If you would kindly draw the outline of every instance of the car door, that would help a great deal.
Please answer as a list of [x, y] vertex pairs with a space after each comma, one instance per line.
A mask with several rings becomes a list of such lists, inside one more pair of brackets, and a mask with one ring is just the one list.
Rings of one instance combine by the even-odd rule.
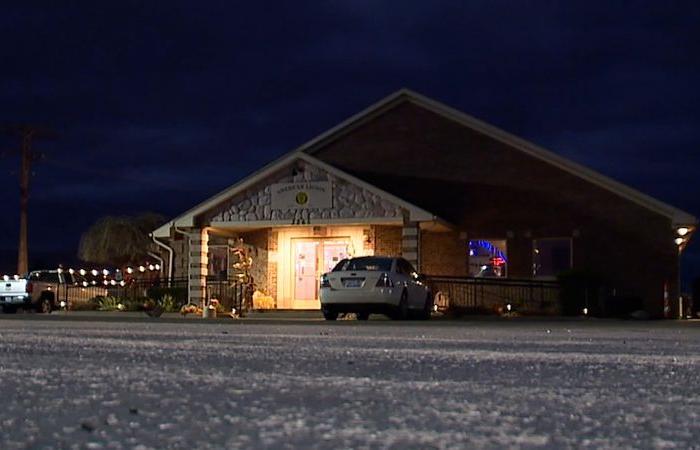
[[398, 265], [401, 269], [402, 275], [404, 276], [406, 288], [408, 292], [408, 299], [410, 308], [415, 309], [421, 309], [424, 305], [425, 291], [422, 285], [418, 283], [417, 273], [411, 264], [405, 259], [402, 258], [398, 260]]

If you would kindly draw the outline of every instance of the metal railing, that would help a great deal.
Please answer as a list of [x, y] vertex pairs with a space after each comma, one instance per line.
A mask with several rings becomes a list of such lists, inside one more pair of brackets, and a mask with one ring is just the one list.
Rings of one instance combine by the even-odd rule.
[[[181, 306], [188, 303], [188, 281], [186, 277], [168, 279], [136, 279], [130, 280], [124, 284], [110, 285], [106, 287], [107, 295], [130, 301], [148, 300], [159, 301], [165, 296], [170, 296], [176, 305]], [[240, 311], [244, 307], [249, 307], [252, 294], [249, 285], [236, 280], [207, 279], [204, 295], [208, 301], [216, 298], [225, 310], [230, 311], [233, 307]]]
[[512, 310], [531, 313], [551, 314], [558, 313], [559, 305], [559, 284], [555, 281], [527, 279], [430, 276], [426, 278], [426, 282], [431, 288], [435, 299], [435, 303], [439, 309], [465, 313], [471, 312], [478, 313], [503, 312], [510, 304]]

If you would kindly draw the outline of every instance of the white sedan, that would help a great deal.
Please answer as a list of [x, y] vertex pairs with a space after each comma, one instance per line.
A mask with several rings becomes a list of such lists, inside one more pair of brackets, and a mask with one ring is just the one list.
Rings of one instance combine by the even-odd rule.
[[341, 260], [332, 271], [322, 275], [320, 283], [320, 299], [323, 315], [326, 320], [336, 320], [340, 313], [356, 313], [358, 320], [367, 320], [371, 313], [381, 313], [395, 319], [407, 319], [413, 317], [425, 320], [430, 318], [433, 302], [430, 290], [409, 262], [402, 258], [378, 256], [369, 256]]

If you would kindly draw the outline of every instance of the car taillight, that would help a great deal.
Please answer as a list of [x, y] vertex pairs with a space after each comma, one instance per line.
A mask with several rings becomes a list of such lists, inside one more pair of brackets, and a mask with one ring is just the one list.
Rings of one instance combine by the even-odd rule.
[[380, 277], [376, 285], [376, 287], [380, 287], [393, 288], [394, 286], [393, 282], [389, 277], [388, 273], [383, 273]]
[[33, 284], [31, 282], [27, 282], [26, 287], [26, 292], [30, 294], [33, 292]]
[[331, 286], [330, 281], [327, 275], [325, 274], [324, 273], [321, 277], [320, 282], [320, 287], [323, 288], [330, 288]]

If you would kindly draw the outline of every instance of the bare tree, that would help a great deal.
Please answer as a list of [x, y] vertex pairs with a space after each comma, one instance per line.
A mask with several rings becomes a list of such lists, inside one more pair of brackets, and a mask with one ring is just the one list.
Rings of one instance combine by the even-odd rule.
[[81, 236], [78, 252], [78, 257], [84, 261], [100, 264], [120, 266], [128, 264], [140, 263], [147, 259], [149, 251], [155, 251], [154, 244], [149, 237], [149, 233], [166, 221], [163, 216], [153, 213], [145, 213], [135, 217], [125, 216], [107, 216], [100, 219], [85, 232]]

